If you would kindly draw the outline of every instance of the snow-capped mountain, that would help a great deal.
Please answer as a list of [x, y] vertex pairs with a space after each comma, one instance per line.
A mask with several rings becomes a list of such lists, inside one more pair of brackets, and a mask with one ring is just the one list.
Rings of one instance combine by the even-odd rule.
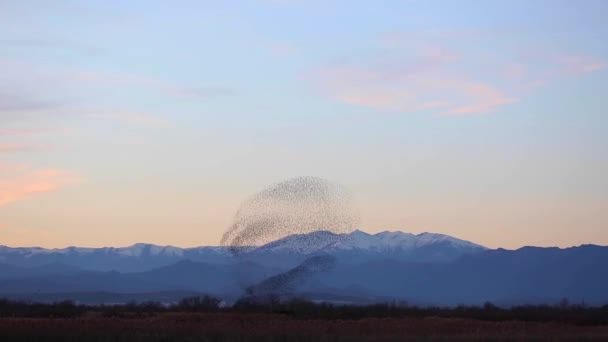
[[465, 250], [483, 250], [487, 249], [486, 247], [467, 241], [442, 234], [432, 233], [427, 232], [415, 235], [398, 231], [386, 231], [372, 235], [357, 230], [347, 236], [345, 240], [339, 242], [337, 247], [344, 249], [352, 249], [356, 248], [380, 251], [395, 250], [408, 250], [435, 245], [442, 245]]
[[181, 260], [194, 260], [203, 262], [222, 263], [228, 262], [232, 255], [225, 247], [206, 246], [191, 248], [182, 248], [171, 246], [160, 246], [152, 244], [138, 243], [127, 247], [111, 247], [93, 248], [71, 247], [56, 249], [48, 249], [37, 247], [23, 247], [15, 248], [0, 246], [0, 263], [29, 267], [36, 267], [51, 263], [56, 263], [74, 266], [84, 270], [107, 271], [115, 270], [127, 272], [142, 271], [168, 265]]
[[81, 255], [100, 254], [130, 257], [162, 256], [183, 257], [187, 254], [206, 253], [213, 253], [225, 255], [229, 252], [224, 247], [214, 246], [203, 246], [191, 248], [183, 248], [171, 246], [162, 246], [144, 243], [137, 243], [127, 247], [103, 247], [99, 248], [81, 247], [74, 247], [46, 249], [39, 247], [9, 247], [0, 245], [0, 261], [12, 256], [16, 255], [29, 258], [39, 255]]
[[349, 252], [370, 253], [384, 253], [392, 255], [396, 253], [414, 253], [419, 250], [428, 249], [438, 249], [449, 250], [454, 254], [465, 254], [479, 252], [487, 249], [486, 247], [467, 241], [441, 234], [429, 233], [414, 234], [397, 231], [386, 231], [375, 234], [369, 234], [359, 230], [346, 234], [336, 234], [326, 231], [320, 231], [308, 234], [302, 234], [292, 235], [260, 247], [254, 252], [289, 252], [299, 254], [308, 254], [320, 252], [329, 253]]
[[[358, 230], [348, 234], [336, 234], [326, 231], [319, 231], [307, 234], [292, 235], [256, 248], [247, 254], [251, 256], [265, 256], [267, 260], [273, 260], [291, 262], [293, 257], [320, 253], [333, 254], [337, 256], [346, 255], [350, 258], [389, 257], [405, 261], [442, 261], [451, 260], [462, 255], [484, 251], [485, 247], [449, 236], [440, 234], [424, 233], [416, 235], [397, 231], [369, 234]], [[200, 262], [223, 263], [232, 263], [234, 258], [228, 247], [208, 246], [185, 248], [139, 243], [128, 247], [114, 247], [92, 248], [70, 247], [59, 249], [46, 249], [38, 247], [26, 248], [12, 248], [0, 245], [0, 262], [20, 266], [40, 266], [50, 263], [59, 263], [77, 267], [81, 269], [108, 271], [113, 270], [130, 272], [139, 271], [165, 266], [181, 260], [191, 260]]]
[[345, 234], [335, 234], [328, 231], [319, 231], [307, 234], [295, 234], [269, 243], [259, 247], [250, 253], [280, 253], [309, 254], [328, 249], [339, 241], [344, 238]]

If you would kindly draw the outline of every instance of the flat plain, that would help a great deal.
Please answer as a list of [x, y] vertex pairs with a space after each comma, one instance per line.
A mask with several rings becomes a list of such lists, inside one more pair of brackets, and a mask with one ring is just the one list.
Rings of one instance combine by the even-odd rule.
[[346, 319], [325, 320], [295, 318], [280, 314], [250, 313], [188, 313], [166, 312], [162, 313], [123, 315], [119, 317], [108, 317], [94, 312], [75, 318], [14, 318], [6, 317], [0, 319], [0, 340], [5, 341], [172, 341], [360, 341], [447, 340], [608, 340], [608, 325], [580, 325], [552, 322], [502, 321], [495, 322], [471, 319], [432, 317], [417, 318], [413, 317]]

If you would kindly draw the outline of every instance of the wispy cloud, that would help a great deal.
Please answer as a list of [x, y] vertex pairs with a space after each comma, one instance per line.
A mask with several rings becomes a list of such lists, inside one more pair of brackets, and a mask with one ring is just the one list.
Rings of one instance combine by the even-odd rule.
[[449, 115], [458, 115], [477, 114], [490, 113], [495, 111], [501, 106], [507, 105], [516, 102], [517, 99], [506, 94], [505, 93], [489, 84], [479, 83], [472, 83], [457, 81], [452, 89], [454, 91], [460, 91], [464, 97], [468, 97], [470, 100], [463, 105], [451, 107], [442, 114]]
[[459, 75], [448, 70], [444, 67], [449, 59], [444, 56], [431, 56], [409, 64], [337, 67], [320, 70], [319, 75], [322, 89], [335, 99], [348, 104], [361, 105], [387, 111], [408, 112], [431, 110], [447, 115], [477, 114], [495, 111], [500, 106], [515, 102], [516, 99], [493, 85], [469, 79], [467, 75]]
[[[315, 74], [315, 81], [324, 94], [344, 104], [364, 106], [383, 111], [398, 112], [413, 112], [426, 111], [442, 115], [463, 115], [492, 113], [525, 97], [529, 91], [548, 84], [559, 78], [599, 71], [608, 68], [608, 61], [584, 55], [545, 54], [534, 58], [521, 58], [515, 63], [500, 55], [506, 52], [481, 53], [445, 43], [445, 34], [435, 35], [424, 41], [418, 37], [408, 40], [409, 45], [403, 47], [403, 35], [393, 35], [383, 38], [382, 46], [373, 57], [364, 59], [350, 58], [356, 60], [318, 69]], [[459, 39], [488, 39], [468, 33], [459, 35]]]
[[35, 129], [0, 129], [0, 137], [5, 141], [0, 141], [0, 154], [5, 153], [30, 152], [33, 151], [47, 151], [52, 148], [47, 144], [43, 145], [22, 141], [27, 141], [33, 136], [43, 134], [50, 131], [49, 130]]
[[13, 152], [17, 152], [30, 151], [34, 149], [35, 149], [35, 147], [28, 145], [23, 144], [5, 143], [0, 143], [0, 153]]
[[[131, 90], [141, 91], [155, 95], [160, 94], [177, 98], [200, 100], [205, 100], [234, 95], [233, 90], [220, 87], [190, 85], [171, 80], [165, 80], [151, 76], [116, 72], [87, 70], [80, 70], [73, 68], [39, 64], [17, 59], [0, 57], [0, 72], [3, 76], [0, 80], [0, 122], [16, 121], [26, 118], [41, 118], [56, 115], [63, 116], [86, 111], [83, 107], [83, 102], [88, 107], [103, 107], [107, 106], [105, 95], [107, 89], [121, 89], [128, 94]], [[130, 121], [144, 121], [139, 119], [134, 119], [132, 114]]]
[[251, 40], [247, 42], [247, 45], [253, 48], [262, 50], [268, 52], [271, 56], [283, 58], [292, 56], [296, 55], [299, 51], [298, 47], [292, 43], [279, 41], [268, 40], [268, 39], [257, 38]]
[[56, 39], [51, 39], [24, 38], [20, 39], [0, 39], [0, 47], [7, 47], [25, 49], [54, 49], [72, 51], [86, 54], [87, 55], [95, 55], [102, 51], [102, 49], [88, 45], [79, 43]]
[[559, 56], [556, 58], [556, 62], [561, 65], [561, 72], [567, 74], [582, 74], [591, 72], [598, 71], [608, 68], [608, 61], [595, 58], [590, 56], [572, 55], [567, 55], [565, 56]]
[[125, 111], [99, 111], [88, 114], [89, 117], [94, 118], [105, 119], [123, 123], [130, 125], [140, 126], [161, 127], [168, 127], [172, 126], [171, 122], [159, 116], [149, 114], [141, 112]]
[[120, 86], [140, 87], [158, 91], [168, 95], [183, 97], [191, 97], [203, 99], [207, 99], [234, 94], [231, 90], [218, 87], [199, 87], [179, 85], [171, 82], [165, 81], [151, 77], [138, 75], [91, 71], [82, 71], [73, 73], [68, 75], [69, 79], [79, 82], [93, 83]]
[[29, 169], [31, 167], [27, 164], [23, 163], [8, 162], [4, 161], [0, 161], [0, 174], [1, 176], [5, 176], [11, 174], [20, 173], [25, 171]]
[[506, 63], [503, 65], [497, 65], [503, 72], [503, 79], [512, 84], [514, 88], [526, 91], [549, 85], [558, 81], [567, 81], [569, 77], [580, 76], [591, 73], [598, 72], [608, 69], [608, 59], [604, 59], [592, 56], [581, 54], [559, 54], [536, 54], [525, 59], [517, 63]]
[[7, 128], [5, 129], [0, 129], [0, 137], [5, 136], [31, 136], [44, 134], [61, 131], [65, 131], [66, 130], [51, 129], [27, 128], [29, 129], [17, 128]]
[[65, 170], [47, 168], [41, 169], [32, 169], [31, 167], [18, 164], [13, 166], [5, 164], [0, 166], [0, 207], [10, 203], [26, 199], [36, 195], [56, 191], [71, 183], [75, 182], [76, 178]]
[[0, 83], [0, 115], [4, 113], [42, 110], [56, 107], [58, 104], [45, 98], [45, 96], [37, 96], [29, 94], [24, 91], [17, 91], [14, 86], [13, 89], [7, 89], [10, 87], [3, 87]]
[[265, 3], [279, 5], [286, 5], [291, 4], [300, 3], [303, 1], [301, 0], [262, 0], [263, 3]]

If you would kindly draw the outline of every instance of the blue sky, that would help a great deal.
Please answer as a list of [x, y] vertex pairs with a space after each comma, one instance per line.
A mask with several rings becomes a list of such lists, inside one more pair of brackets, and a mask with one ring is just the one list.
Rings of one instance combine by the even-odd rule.
[[608, 7], [605, 1], [317, 1], [313, 0], [189, 1], [5, 1], [0, 4], [0, 187], [0, 244], [58, 246], [77, 245], [127, 245], [138, 241], [185, 246], [217, 243], [241, 201], [267, 185], [295, 176], [320, 176], [350, 187], [358, 198], [363, 230], [433, 231], [453, 235], [493, 247], [513, 248], [525, 245], [568, 246], [584, 243], [608, 244], [608, 155], [607, 151], [608, 27], [604, 22]]

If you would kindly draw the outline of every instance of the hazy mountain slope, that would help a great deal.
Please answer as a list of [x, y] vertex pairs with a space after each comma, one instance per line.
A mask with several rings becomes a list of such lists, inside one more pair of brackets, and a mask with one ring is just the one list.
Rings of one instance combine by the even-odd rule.
[[[371, 258], [363, 262], [353, 263], [336, 258], [336, 265], [325, 272], [309, 274], [310, 279], [299, 279], [297, 287], [289, 287], [301, 293], [314, 293], [317, 298], [326, 298], [339, 293], [341, 298], [391, 298], [408, 300], [413, 303], [450, 305], [463, 304], [481, 304], [486, 301], [505, 304], [550, 302], [554, 303], [565, 297], [576, 302], [584, 301], [590, 304], [605, 304], [608, 299], [608, 247], [586, 245], [567, 249], [527, 247], [513, 251], [501, 250], [487, 250], [480, 253], [463, 256], [450, 262], [406, 262], [394, 259]], [[0, 280], [0, 297], [4, 295], [77, 292], [98, 292], [139, 293], [165, 291], [185, 291], [206, 293], [234, 297], [253, 284], [266, 284], [263, 279], [280, 279], [272, 276], [282, 271], [250, 262], [234, 265], [201, 263], [189, 261], [181, 261], [172, 265], [138, 273], [98, 272], [82, 272], [75, 274]]]
[[82, 270], [77, 267], [58, 263], [51, 263], [38, 266], [30, 266], [30, 267], [11, 265], [13, 264], [0, 263], [0, 280], [3, 279], [19, 278], [39, 276], [50, 275], [60, 275], [73, 274]]
[[359, 286], [377, 295], [392, 296], [418, 302], [441, 304], [480, 304], [488, 300], [501, 303], [511, 303], [531, 301], [556, 301], [565, 297], [578, 301], [584, 300], [590, 303], [602, 303], [608, 300], [608, 247], [587, 246], [564, 249], [525, 247], [516, 251], [490, 250], [478, 254], [465, 256], [451, 263], [412, 263], [389, 260], [375, 260], [354, 265], [342, 265], [322, 280], [325, 284], [335, 287]]
[[22, 277], [0, 280], [0, 297], [4, 294], [46, 293], [85, 292], [103, 292], [134, 293], [168, 291], [189, 291], [211, 293], [241, 293], [244, 288], [280, 271], [252, 263], [242, 264], [210, 264], [183, 260], [174, 264], [143, 272], [127, 273], [122, 273], [114, 271], [107, 272], [87, 271], [64, 275], [45, 275]]

